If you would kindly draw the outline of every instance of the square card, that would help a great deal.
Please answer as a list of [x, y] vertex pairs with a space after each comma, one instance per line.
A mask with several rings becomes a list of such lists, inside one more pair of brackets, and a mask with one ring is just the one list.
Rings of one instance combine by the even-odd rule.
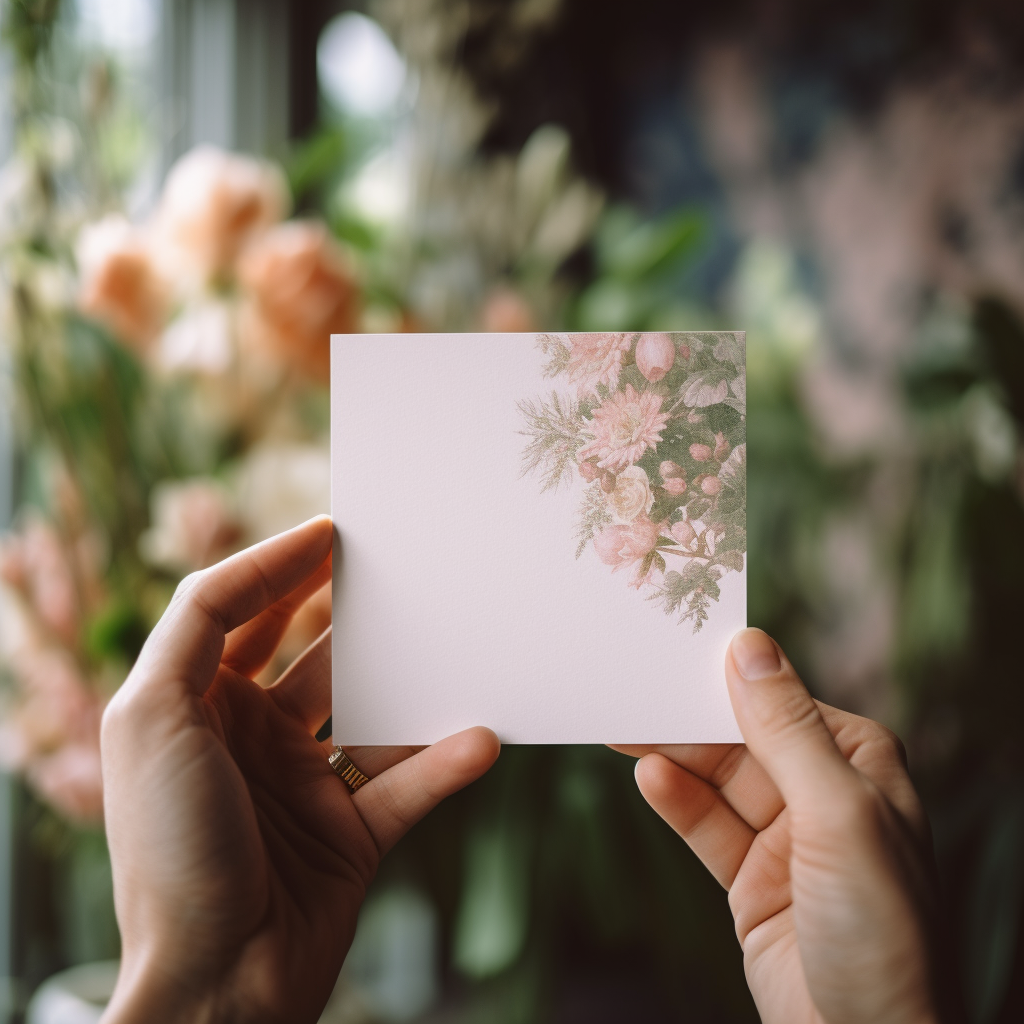
[[333, 668], [334, 742], [346, 745], [422, 745], [473, 725], [487, 725], [506, 743], [659, 743], [740, 741], [723, 677], [729, 638], [746, 624], [746, 537], [745, 334], [731, 333], [479, 334], [336, 335], [331, 346], [332, 515], [335, 523]]

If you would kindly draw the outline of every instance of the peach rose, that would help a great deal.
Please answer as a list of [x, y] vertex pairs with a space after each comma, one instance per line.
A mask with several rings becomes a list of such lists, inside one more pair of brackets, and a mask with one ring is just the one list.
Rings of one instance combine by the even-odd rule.
[[346, 254], [319, 222], [293, 221], [273, 228], [248, 250], [239, 265], [239, 279], [248, 296], [241, 336], [243, 345], [251, 344], [283, 361], [297, 366], [310, 377], [326, 382], [329, 376], [330, 338], [331, 333], [351, 333], [358, 330], [359, 294]]
[[83, 312], [107, 326], [116, 337], [136, 348], [145, 348], [160, 331], [170, 310], [171, 294], [169, 286], [159, 271], [147, 241], [141, 233], [121, 217], [112, 215], [82, 230], [77, 247], [77, 257], [81, 275], [79, 306]]
[[199, 146], [180, 158], [168, 173], [156, 218], [157, 229], [171, 256], [189, 276], [197, 277], [201, 285], [230, 270], [243, 248], [259, 234], [283, 218], [289, 205], [288, 186], [281, 171], [272, 164], [223, 151], [211, 146]]
[[483, 331], [498, 333], [528, 333], [537, 330], [533, 313], [527, 302], [519, 292], [506, 286], [495, 288], [489, 295], [484, 304], [481, 317]]

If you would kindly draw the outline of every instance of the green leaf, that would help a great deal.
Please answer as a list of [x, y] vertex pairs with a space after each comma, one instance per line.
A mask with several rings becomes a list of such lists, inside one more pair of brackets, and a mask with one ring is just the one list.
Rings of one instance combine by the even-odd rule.
[[550, 399], [525, 400], [518, 403], [518, 409], [526, 421], [526, 429], [519, 433], [531, 439], [522, 454], [523, 475], [540, 470], [543, 482], [542, 490], [555, 489], [570, 476], [575, 466], [576, 453], [582, 447], [585, 422], [580, 403], [552, 391]]
[[598, 482], [593, 482], [584, 492], [578, 514], [578, 522], [575, 536], [578, 542], [575, 557], [579, 558], [589, 542], [600, 530], [604, 526], [612, 522], [612, 516], [607, 506], [607, 502]]
[[716, 562], [728, 569], [739, 572], [743, 571], [744, 565], [744, 558], [742, 553], [737, 550], [728, 550], [730, 551], [720, 552], [716, 557]]

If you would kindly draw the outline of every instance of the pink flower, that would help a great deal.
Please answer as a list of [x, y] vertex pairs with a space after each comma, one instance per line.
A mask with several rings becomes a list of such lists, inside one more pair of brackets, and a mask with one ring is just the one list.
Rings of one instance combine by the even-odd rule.
[[602, 562], [616, 570], [625, 562], [623, 552], [632, 527], [624, 525], [613, 525], [606, 528], [596, 535], [593, 542], [595, 551]]
[[152, 525], [140, 538], [139, 545], [142, 556], [150, 564], [175, 571], [188, 572], [207, 567], [230, 553], [241, 537], [242, 529], [228, 491], [216, 481], [208, 478], [194, 478], [180, 481], [165, 481], [154, 487], [151, 499]]
[[672, 537], [680, 546], [689, 550], [694, 550], [697, 536], [691, 524], [685, 520], [674, 524], [669, 531]]
[[579, 395], [594, 391], [600, 383], [612, 390], [617, 386], [623, 357], [630, 347], [629, 334], [581, 333], [570, 336], [570, 354], [567, 368], [568, 382], [575, 384]]
[[669, 419], [668, 415], [660, 412], [662, 397], [649, 392], [637, 393], [630, 384], [626, 389], [611, 396], [594, 412], [590, 427], [595, 439], [578, 453], [581, 460], [597, 454], [599, 467], [618, 472], [635, 463], [648, 448], [654, 449], [661, 440], [661, 433]]
[[140, 350], [150, 343], [162, 327], [170, 311], [171, 289], [158, 270], [148, 241], [123, 218], [111, 215], [83, 229], [76, 252], [82, 278], [79, 305], [83, 312], [103, 323], [122, 341]]
[[590, 462], [582, 462], [579, 466], [579, 471], [581, 476], [585, 481], [590, 482], [594, 481], [598, 475], [598, 470], [594, 463]]
[[85, 824], [95, 824], [103, 819], [103, 797], [98, 736], [96, 742], [69, 744], [33, 763], [26, 773], [29, 781], [40, 796], [58, 811], [72, 820]]
[[715, 439], [716, 442], [714, 452], [714, 458], [720, 462], [724, 461], [725, 457], [729, 454], [731, 447], [725, 439], [723, 432], [717, 432]]
[[536, 330], [535, 318], [529, 305], [519, 292], [507, 286], [499, 286], [487, 296], [481, 314], [481, 324], [484, 331], [495, 333], [527, 333]]
[[721, 482], [717, 476], [705, 476], [701, 482], [701, 488], [704, 494], [711, 496], [715, 496], [719, 494], [722, 488]]
[[40, 620], [66, 643], [73, 644], [76, 639], [81, 617], [72, 551], [68, 551], [54, 528], [43, 521], [33, 519], [28, 522], [20, 535], [8, 538], [0, 548], [0, 577], [21, 591]]
[[168, 173], [156, 218], [162, 249], [186, 276], [196, 277], [201, 284], [229, 270], [245, 246], [284, 216], [288, 203], [288, 186], [282, 172], [273, 165], [206, 146], [199, 146], [180, 158]]
[[643, 334], [637, 344], [635, 355], [637, 367], [647, 380], [653, 382], [660, 381], [673, 366], [676, 356], [676, 347], [671, 335], [662, 333]]
[[682, 477], [684, 474], [682, 467], [674, 461], [666, 460], [659, 465], [659, 472], [663, 479], [667, 480], [674, 477]]
[[[594, 548], [603, 563], [612, 567], [614, 573], [620, 568], [642, 562], [655, 548], [660, 535], [660, 525], [652, 522], [647, 515], [641, 514], [629, 525], [616, 525], [607, 527], [594, 538]], [[639, 587], [651, 575], [650, 570], [641, 577], [638, 573], [634, 578], [633, 585]]]
[[243, 308], [243, 336], [247, 344], [299, 369], [312, 379], [326, 382], [329, 378], [331, 333], [353, 333], [359, 330], [360, 293], [349, 258], [322, 223], [311, 221], [290, 221], [270, 229], [248, 248], [238, 265], [238, 276], [248, 300]]
[[670, 494], [676, 496], [680, 495], [686, 491], [687, 483], [685, 479], [681, 477], [669, 477], [663, 484], [665, 490]]
[[696, 443], [689, 446], [689, 452], [694, 461], [703, 462], [710, 460], [713, 454], [713, 450], [708, 445]]

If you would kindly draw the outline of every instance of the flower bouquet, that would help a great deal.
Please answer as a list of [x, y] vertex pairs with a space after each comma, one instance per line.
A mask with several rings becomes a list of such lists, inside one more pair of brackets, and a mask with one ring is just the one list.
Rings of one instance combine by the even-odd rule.
[[523, 473], [539, 471], [545, 491], [577, 476], [585, 484], [576, 525], [577, 559], [591, 544], [600, 561], [615, 571], [631, 569], [631, 585], [699, 631], [709, 615], [710, 602], [720, 597], [719, 582], [727, 572], [743, 572], [746, 547], [745, 339], [743, 333], [595, 333], [541, 335], [537, 344], [546, 358], [544, 376], [564, 380], [572, 390], [519, 403], [529, 442], [523, 452]]

